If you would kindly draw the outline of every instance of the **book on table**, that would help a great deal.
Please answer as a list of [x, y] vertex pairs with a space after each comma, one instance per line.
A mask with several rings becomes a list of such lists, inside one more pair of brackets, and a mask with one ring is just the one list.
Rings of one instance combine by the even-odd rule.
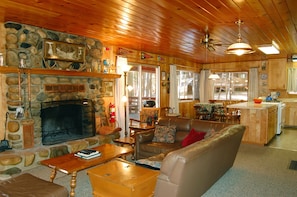
[[99, 151], [90, 149], [84, 149], [80, 151], [78, 151], [78, 152], [74, 154], [76, 156], [84, 159], [88, 159], [95, 158], [101, 156], [101, 153]]

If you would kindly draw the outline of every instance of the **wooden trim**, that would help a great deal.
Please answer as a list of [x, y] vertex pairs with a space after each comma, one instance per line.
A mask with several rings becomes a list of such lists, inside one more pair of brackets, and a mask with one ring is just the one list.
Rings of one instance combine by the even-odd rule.
[[4, 66], [2, 67], [0, 67], [0, 73], [8, 74], [9, 73], [18, 73], [19, 71], [22, 73], [26, 73], [44, 75], [49, 75], [68, 76], [73, 76], [92, 77], [103, 78], [107, 78], [112, 79], [119, 78], [122, 76], [119, 74], [107, 74], [103, 73], [87, 72], [72, 71], [60, 70], [55, 70], [36, 68], [29, 69], [25, 68], [19, 68], [8, 66], [9, 67]]

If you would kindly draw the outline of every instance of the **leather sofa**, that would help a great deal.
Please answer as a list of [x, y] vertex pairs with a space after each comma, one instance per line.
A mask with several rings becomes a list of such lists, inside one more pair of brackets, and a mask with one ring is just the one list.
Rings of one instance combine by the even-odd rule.
[[137, 160], [146, 158], [163, 153], [167, 153], [174, 150], [178, 149], [182, 147], [181, 143], [183, 139], [187, 136], [191, 129], [193, 128], [197, 131], [202, 131], [208, 133], [212, 131], [218, 131], [232, 124], [222, 122], [214, 121], [209, 121], [194, 119], [181, 118], [171, 117], [161, 117], [158, 121], [158, 125], [163, 126], [175, 125], [176, 127], [175, 142], [173, 143], [153, 142], [154, 134], [154, 130], [147, 131], [141, 132], [137, 132], [135, 135], [135, 156]]
[[177, 150], [172, 151], [166, 155], [162, 163], [159, 176], [158, 176], [154, 194], [155, 197], [162, 197], [166, 196], [175, 197], [195, 197], [200, 196], [206, 192], [212, 185], [232, 167], [246, 127], [242, 125], [232, 125], [218, 131], [207, 138]]

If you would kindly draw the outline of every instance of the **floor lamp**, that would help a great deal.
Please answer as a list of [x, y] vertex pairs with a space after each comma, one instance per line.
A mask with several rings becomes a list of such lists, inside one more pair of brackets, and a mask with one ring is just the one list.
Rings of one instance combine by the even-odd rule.
[[131, 68], [131, 66], [129, 66], [127, 62], [127, 58], [121, 58], [120, 65], [122, 70], [124, 74], [124, 96], [122, 98], [122, 102], [124, 102], [124, 112], [125, 128], [124, 133], [126, 138], [128, 136], [127, 125], [127, 104], [128, 100], [127, 91], [127, 74]]

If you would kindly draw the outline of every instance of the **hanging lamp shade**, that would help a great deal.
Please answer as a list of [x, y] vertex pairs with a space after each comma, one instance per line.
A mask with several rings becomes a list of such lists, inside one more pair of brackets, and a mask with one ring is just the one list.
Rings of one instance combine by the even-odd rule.
[[227, 54], [232, 54], [240, 56], [246, 54], [250, 54], [255, 52], [250, 45], [246, 43], [238, 42], [239, 43], [235, 43], [229, 46], [226, 51]]
[[220, 76], [217, 74], [210, 74], [208, 78], [213, 80], [220, 79]]
[[238, 26], [239, 33], [238, 36], [237, 42], [232, 44], [227, 48], [226, 53], [229, 54], [233, 54], [239, 56], [246, 54], [250, 54], [255, 52], [249, 44], [245, 43], [242, 42], [241, 34], [240, 29], [240, 25], [244, 23], [239, 19], [239, 20], [235, 22]]

